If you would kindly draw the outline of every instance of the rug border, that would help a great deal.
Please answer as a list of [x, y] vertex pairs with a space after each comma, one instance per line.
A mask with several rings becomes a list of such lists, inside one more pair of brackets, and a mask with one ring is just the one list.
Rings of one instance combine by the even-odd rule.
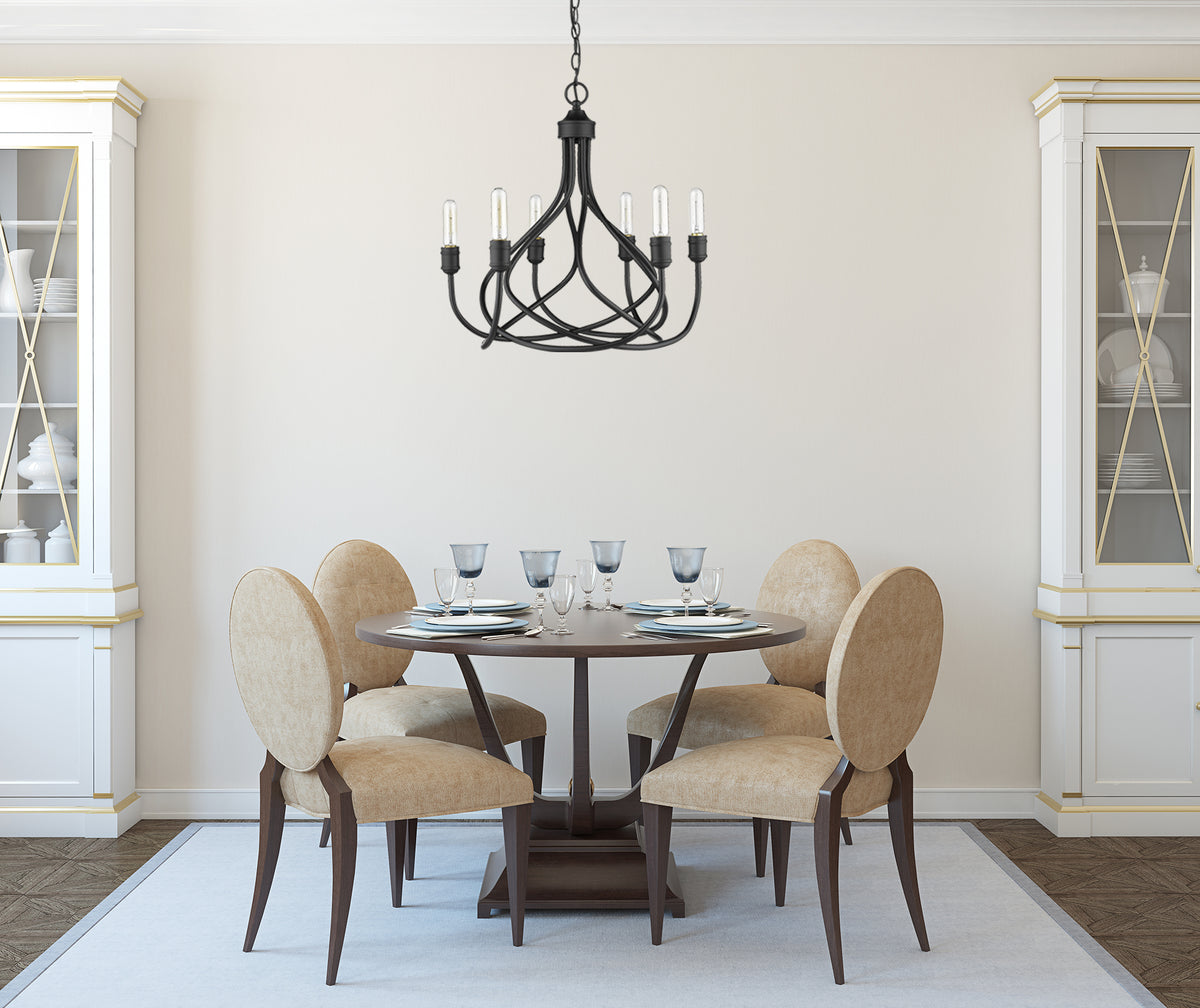
[[[959, 829], [1066, 933], [1102, 970], [1143, 1008], [1161, 1008], [1162, 1002], [1107, 951], [969, 821], [930, 821], [916, 823], [920, 828], [938, 827]], [[0, 1008], [4, 1008], [41, 976], [62, 955], [202, 829], [214, 827], [257, 828], [257, 822], [201, 822], [190, 824], [11, 981], [0, 990]], [[495, 824], [488, 820], [460, 821], [446, 820], [429, 823], [455, 828]], [[701, 821], [682, 820], [674, 826], [726, 826], [736, 824], [739, 820]], [[882, 828], [887, 822], [876, 820], [854, 820], [854, 827]], [[286, 822], [289, 828], [314, 828], [318, 822]]]

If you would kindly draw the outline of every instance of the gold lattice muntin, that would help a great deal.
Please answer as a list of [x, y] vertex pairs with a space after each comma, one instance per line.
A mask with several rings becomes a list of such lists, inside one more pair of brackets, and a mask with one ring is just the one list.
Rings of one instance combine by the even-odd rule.
[[1188, 563], [1194, 564], [1193, 545], [1164, 425], [1150, 360], [1150, 347], [1162, 302], [1164, 281], [1167, 274], [1194, 165], [1195, 150], [1189, 149], [1179, 190], [1149, 322], [1143, 332], [1141, 315], [1133, 291], [1120, 228], [1107, 176], [1102, 149], [1096, 151], [1098, 174], [1111, 225], [1125, 292], [1128, 298], [1140, 352], [1140, 361], [1128, 410], [1124, 424], [1113, 477], [1108, 493], [1096, 548], [1096, 563], [1100, 562], [1119, 486], [1131, 429], [1143, 387], [1148, 391]]
[[79, 547], [46, 408], [46, 403], [37, 369], [37, 345], [42, 323], [45, 303], [50, 286], [48, 280], [54, 276], [54, 267], [78, 164], [78, 149], [74, 148], [51, 248], [41, 295], [28, 313], [34, 315], [32, 329], [27, 325], [26, 306], [21, 303], [3, 220], [0, 216], [0, 251], [3, 255], [3, 266], [17, 302], [17, 320], [24, 348], [24, 363], [13, 407], [13, 416], [0, 465], [0, 495], [3, 489], [13, 457], [18, 431], [18, 423], [28, 390], [32, 390], [51, 458], [64, 519], [68, 529], [75, 563], [79, 563]]

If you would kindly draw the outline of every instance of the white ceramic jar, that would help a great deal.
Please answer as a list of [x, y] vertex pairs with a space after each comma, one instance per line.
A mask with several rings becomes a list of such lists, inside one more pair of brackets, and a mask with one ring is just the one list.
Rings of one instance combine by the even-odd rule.
[[78, 463], [74, 453], [74, 443], [63, 435], [57, 434], [58, 425], [51, 420], [48, 425], [53, 444], [52, 453], [50, 440], [44, 433], [29, 443], [30, 454], [18, 463], [17, 473], [32, 483], [29, 489], [57, 491], [58, 485], [55, 474], [54, 461], [57, 457], [58, 470], [63, 482], [63, 489], [71, 488], [78, 473]]
[[[1150, 315], [1153, 311], [1161, 274], [1150, 269], [1148, 265], [1146, 256], [1142, 255], [1138, 270], [1129, 275], [1129, 286], [1132, 291], [1134, 306], [1133, 311], [1140, 315]], [[1131, 313], [1129, 293], [1123, 281], [1118, 285], [1124, 313]], [[1162, 285], [1162, 293], [1158, 309], [1160, 313], [1165, 311], [1165, 304], [1170, 281], [1163, 278]]]
[[45, 562], [49, 564], [72, 564], [76, 562], [70, 536], [65, 520], [62, 520], [59, 525], [48, 533], [44, 548]]
[[26, 564], [41, 562], [41, 545], [36, 535], [36, 530], [29, 528], [23, 520], [19, 520], [16, 528], [9, 531], [4, 546], [4, 562]]
[[0, 312], [15, 313], [18, 309], [18, 298], [21, 311], [25, 313], [32, 313], [36, 311], [35, 291], [30, 269], [32, 257], [34, 253], [34, 249], [16, 249], [9, 252], [12, 274], [10, 278], [8, 266], [3, 263], [3, 254], [0, 254]]

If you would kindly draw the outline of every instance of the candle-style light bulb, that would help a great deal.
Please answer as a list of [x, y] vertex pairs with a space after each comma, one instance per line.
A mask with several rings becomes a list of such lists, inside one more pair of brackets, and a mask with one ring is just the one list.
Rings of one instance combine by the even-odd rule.
[[448, 198], [443, 205], [443, 247], [457, 246], [457, 223], [456, 202]]
[[536, 224], [542, 215], [543, 211], [542, 197], [538, 194], [532, 194], [529, 200], [529, 222], [531, 227]]
[[620, 228], [623, 233], [628, 236], [633, 236], [633, 203], [632, 194], [628, 192], [622, 192], [620, 196]]
[[507, 197], [504, 189], [497, 187], [492, 190], [492, 240], [507, 240], [508, 236], [507, 211]]
[[664, 186], [658, 185], [653, 188], [652, 193], [653, 221], [653, 237], [664, 237], [669, 235], [668, 205], [668, 191]]
[[693, 188], [690, 193], [690, 216], [691, 228], [690, 233], [694, 235], [705, 235], [704, 214], [704, 202], [703, 191], [698, 188]]

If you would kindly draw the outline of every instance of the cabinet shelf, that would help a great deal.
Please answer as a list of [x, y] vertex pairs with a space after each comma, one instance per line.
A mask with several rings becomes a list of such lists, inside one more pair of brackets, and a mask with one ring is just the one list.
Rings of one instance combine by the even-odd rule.
[[[45, 311], [42, 314], [43, 320], [69, 320], [77, 318], [77, 312], [63, 313]], [[0, 312], [0, 319], [16, 319], [18, 316], [16, 312]], [[21, 314], [27, 319], [36, 319], [37, 315], [37, 311], [28, 311]]]
[[[0, 402], [0, 409], [11, 409], [15, 407], [27, 410], [36, 410], [39, 408], [37, 403], [24, 403], [18, 404], [11, 402]], [[71, 409], [78, 408], [78, 403], [74, 402], [48, 402], [44, 404], [46, 409]]]
[[[58, 227], [59, 223], [57, 219], [49, 220], [43, 219], [41, 220], [10, 220], [4, 222], [4, 228], [9, 229], [22, 229], [32, 231], [39, 231], [54, 232]], [[76, 223], [72, 221], [63, 221], [62, 228], [62, 233], [74, 233], [78, 230]]]
[[[1129, 312], [1098, 312], [1097, 319], [1128, 320], [1132, 321], [1134, 315]], [[1189, 320], [1191, 317], [1191, 313], [1182, 312], [1160, 312], [1157, 317], [1157, 321], [1170, 320]], [[1143, 313], [1140, 317], [1144, 319], [1148, 322], [1150, 317], [1148, 313]]]
[[[1169, 487], [1164, 489], [1152, 488], [1128, 489], [1117, 489], [1117, 495], [1164, 495], [1171, 496], [1173, 492]], [[1111, 492], [1109, 488], [1097, 489], [1097, 495], [1106, 497]], [[1182, 496], [1187, 496], [1191, 494], [1190, 489], [1180, 488], [1178, 492]]]
[[[1170, 220], [1123, 220], [1118, 222], [1119, 228], [1146, 229], [1171, 228], [1174, 222]], [[1113, 223], [1109, 220], [1099, 220], [1098, 226], [1104, 228], [1111, 228]], [[1178, 222], [1178, 228], [1190, 228], [1190, 221], [1182, 220]]]
[[[1141, 392], [1139, 396], [1136, 409], [1153, 409], [1153, 403], [1147, 392]], [[1187, 402], [1165, 402], [1159, 401], [1159, 409], [1190, 409], [1191, 404]], [[1130, 406], [1129, 402], [1120, 403], [1112, 402], [1098, 402], [1097, 407], [1103, 409], [1117, 409], [1128, 410]]]
[[[25, 489], [5, 490], [5, 495], [12, 493], [18, 495], [49, 495], [58, 496], [59, 492], [57, 489], [50, 490], [34, 489]], [[68, 495], [78, 494], [78, 490], [74, 488], [65, 488], [63, 492]]]

